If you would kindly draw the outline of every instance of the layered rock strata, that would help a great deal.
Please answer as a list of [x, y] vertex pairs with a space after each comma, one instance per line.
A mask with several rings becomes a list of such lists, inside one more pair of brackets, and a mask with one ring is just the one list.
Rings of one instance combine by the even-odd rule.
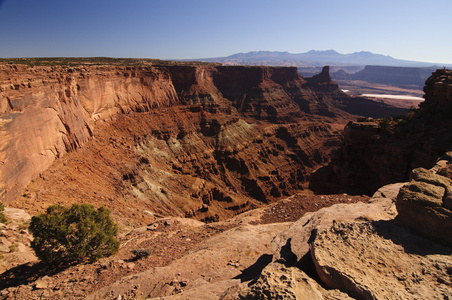
[[76, 202], [89, 202], [95, 205], [107, 205], [122, 220], [128, 219], [143, 224], [160, 215], [187, 216], [206, 221], [213, 221], [225, 218], [291, 194], [305, 187], [308, 175], [314, 169], [328, 161], [332, 149], [338, 146], [341, 138], [339, 130], [353, 116], [346, 111], [353, 101], [339, 90], [337, 85], [332, 81], [326, 68], [317, 76], [305, 79], [298, 75], [296, 68], [268, 67], [249, 67], [187, 64], [126, 66], [110, 65], [91, 66], [86, 64], [72, 67], [29, 67], [21, 65], [1, 65], [0, 80], [1, 84], [0, 105], [2, 121], [0, 131], [2, 147], [1, 153], [0, 189], [4, 203], [25, 208], [34, 213], [55, 202], [67, 205]]
[[94, 134], [95, 123], [113, 119], [120, 112], [125, 113], [133, 111], [149, 111], [152, 107], [167, 106], [179, 102], [168, 71], [151, 67], [136, 68], [124, 67], [87, 67], [72, 68], [50, 67], [29, 67], [21, 65], [0, 65], [0, 109], [2, 122], [0, 130], [2, 149], [0, 154], [1, 166], [0, 188], [3, 200], [7, 203], [16, 198], [24, 187], [52, 164], [59, 157], [78, 148], [92, 138]]

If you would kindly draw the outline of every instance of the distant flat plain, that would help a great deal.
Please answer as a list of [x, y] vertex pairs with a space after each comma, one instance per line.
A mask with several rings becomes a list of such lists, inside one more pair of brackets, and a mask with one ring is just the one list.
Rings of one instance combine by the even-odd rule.
[[369, 82], [354, 80], [355, 81], [347, 80], [336, 80], [342, 90], [346, 90], [349, 95], [366, 97], [375, 101], [383, 102], [396, 107], [407, 108], [417, 108], [420, 103], [425, 100], [422, 98], [424, 94], [422, 87], [413, 85], [414, 86], [407, 86], [401, 87], [389, 85], [369, 83]]

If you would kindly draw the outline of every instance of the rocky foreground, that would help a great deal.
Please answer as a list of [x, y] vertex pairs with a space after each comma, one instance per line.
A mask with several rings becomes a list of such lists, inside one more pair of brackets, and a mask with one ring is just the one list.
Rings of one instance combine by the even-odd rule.
[[[414, 169], [411, 182], [394, 184], [382, 187], [370, 198], [344, 195], [314, 196], [294, 196], [273, 205], [241, 214], [227, 221], [209, 224], [189, 219], [165, 218], [121, 236], [122, 248], [118, 255], [90, 264], [74, 266], [64, 270], [45, 270], [34, 264], [18, 267], [21, 272], [8, 271], [2, 274], [3, 299], [49, 299], [57, 297], [68, 299], [313, 299], [446, 299], [452, 295], [452, 252], [450, 235], [445, 231], [438, 232], [438, 223], [448, 229], [452, 221], [452, 214], [447, 200], [440, 203], [433, 190], [442, 187], [443, 199], [449, 199], [447, 191], [452, 187], [450, 179], [442, 175], [451, 167], [451, 156], [444, 156], [432, 170]], [[345, 203], [322, 208], [314, 212], [307, 212], [301, 208], [313, 207], [323, 199], [325, 204], [339, 200]], [[138, 249], [147, 251], [148, 256], [136, 255]], [[28, 276], [14, 278], [23, 271], [29, 272]]]
[[[263, 209], [253, 210], [226, 222], [213, 223], [207, 224], [189, 219], [173, 218], [162, 218], [144, 227], [138, 228], [119, 236], [121, 247], [119, 253], [113, 257], [101, 260], [97, 263], [73, 266], [66, 269], [56, 269], [40, 264], [29, 247], [31, 237], [27, 231], [19, 228], [25, 228], [30, 216], [22, 211], [23, 218], [17, 219], [10, 212], [21, 211], [7, 208], [7, 215], [10, 222], [2, 228], [3, 239], [15, 244], [21, 239], [24, 243], [13, 252], [9, 248], [0, 253], [3, 254], [0, 285], [3, 295], [18, 299], [46, 297], [50, 298], [59, 297], [74, 299], [83, 298], [97, 290], [116, 281], [125, 276], [136, 274], [155, 267], [164, 267], [199, 248], [199, 244], [208, 239], [229, 230], [243, 225], [278, 224], [286, 228], [289, 223], [297, 220], [307, 212], [313, 211], [339, 203], [368, 202], [368, 197], [342, 195], [326, 195], [322, 196], [308, 195], [295, 195]], [[146, 251], [147, 256], [138, 258], [134, 253], [136, 249]], [[249, 261], [256, 260], [262, 253], [253, 251]], [[259, 269], [251, 272], [249, 276], [256, 276]], [[264, 248], [270, 253], [269, 242]]]
[[[103, 288], [88, 297], [89, 299], [116, 298], [120, 295], [142, 295], [146, 298], [183, 299], [402, 299], [446, 299], [452, 295], [452, 250], [446, 244], [451, 242], [450, 236], [445, 233], [447, 241], [442, 240], [442, 245], [431, 240], [437, 238], [419, 230], [410, 231], [405, 228], [409, 224], [420, 224], [420, 218], [399, 218], [408, 214], [423, 214], [418, 207], [413, 211], [399, 203], [411, 201], [428, 210], [432, 207], [433, 195], [422, 190], [410, 189], [417, 196], [406, 200], [404, 191], [412, 185], [428, 185], [432, 189], [443, 184], [447, 179], [426, 170], [431, 176], [422, 178], [415, 175], [412, 182], [386, 186], [378, 190], [369, 203], [339, 204], [305, 215], [296, 222], [264, 225], [251, 225], [246, 222], [254, 213], [240, 216], [241, 225], [205, 241], [187, 255], [163, 268], [154, 268], [139, 274], [123, 278], [113, 284]], [[423, 223], [423, 227], [435, 226], [434, 217], [449, 225], [452, 219], [452, 213], [447, 207], [447, 203], [433, 205], [444, 214], [434, 215]], [[449, 181], [446, 189], [451, 186]]]

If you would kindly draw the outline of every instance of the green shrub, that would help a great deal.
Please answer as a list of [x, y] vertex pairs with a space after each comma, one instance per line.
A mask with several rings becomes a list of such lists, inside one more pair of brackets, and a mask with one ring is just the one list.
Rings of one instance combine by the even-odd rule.
[[84, 204], [75, 204], [69, 209], [57, 204], [48, 207], [47, 212], [33, 217], [29, 228], [34, 237], [31, 245], [38, 258], [46, 262], [52, 263], [79, 262], [86, 259], [95, 260], [104, 256], [109, 256], [117, 252], [119, 248], [119, 243], [115, 237], [117, 230], [117, 225], [111, 220], [109, 210], [103, 207], [101, 207], [96, 211], [92, 205]]
[[395, 123], [392, 118], [384, 118], [380, 120], [379, 125], [380, 130], [382, 130], [382, 132], [388, 133], [392, 133], [392, 132], [394, 128]]
[[4, 214], [3, 215], [4, 207], [3, 203], [0, 202], [0, 223], [4, 223], [6, 222], [6, 218]]

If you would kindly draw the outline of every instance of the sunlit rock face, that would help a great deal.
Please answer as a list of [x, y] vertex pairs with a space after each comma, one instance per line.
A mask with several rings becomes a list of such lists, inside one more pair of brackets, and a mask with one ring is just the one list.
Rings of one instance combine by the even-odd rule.
[[[107, 205], [139, 222], [161, 215], [187, 216], [207, 221], [222, 219], [275, 200], [304, 188], [310, 172], [328, 161], [332, 150], [340, 144], [342, 126], [355, 117], [347, 112], [351, 106], [358, 106], [353, 99], [342, 93], [330, 78], [327, 67], [318, 75], [311, 78], [300, 78], [296, 68], [175, 64], [171, 65], [123, 66], [110, 65], [63, 67], [29, 67], [21, 65], [1, 65], [0, 76], [0, 106], [2, 117], [0, 132], [2, 148], [0, 152], [1, 166], [0, 188], [3, 201], [38, 211], [50, 203], [59, 202], [90, 202], [100, 205]], [[367, 101], [364, 107], [375, 102]]]

